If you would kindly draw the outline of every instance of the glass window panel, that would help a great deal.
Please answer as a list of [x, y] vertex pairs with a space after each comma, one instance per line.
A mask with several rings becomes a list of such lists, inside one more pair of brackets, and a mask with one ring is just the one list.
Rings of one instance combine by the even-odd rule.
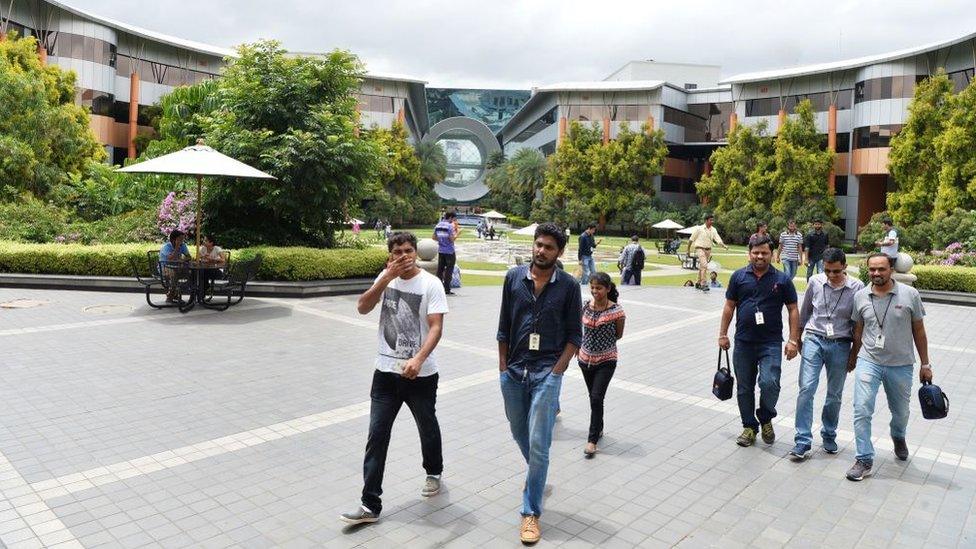
[[76, 59], [84, 59], [84, 44], [83, 37], [75, 35], [70, 35], [70, 53], [69, 57]]

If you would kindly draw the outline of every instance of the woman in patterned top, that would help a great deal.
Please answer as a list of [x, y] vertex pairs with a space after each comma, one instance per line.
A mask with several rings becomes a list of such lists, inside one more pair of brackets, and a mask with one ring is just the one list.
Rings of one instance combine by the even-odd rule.
[[604, 398], [617, 364], [617, 350], [616, 343], [623, 335], [625, 320], [624, 310], [616, 301], [620, 295], [607, 273], [599, 272], [591, 276], [589, 281], [592, 300], [585, 302], [582, 315], [583, 333], [582, 344], [578, 353], [578, 360], [590, 396], [591, 417], [587, 444], [583, 454], [591, 459], [596, 452], [596, 445], [603, 433]]

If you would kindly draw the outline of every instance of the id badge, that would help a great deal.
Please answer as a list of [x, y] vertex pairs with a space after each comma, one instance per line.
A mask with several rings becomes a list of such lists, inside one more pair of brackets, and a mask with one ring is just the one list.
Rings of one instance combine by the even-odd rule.
[[540, 350], [540, 334], [536, 333], [531, 333], [529, 339], [529, 350], [536, 351]]
[[764, 325], [764, 313], [760, 312], [756, 312], [755, 315], [755, 323], [758, 325]]
[[882, 334], [878, 334], [876, 338], [876, 340], [875, 347], [879, 349], [883, 349], [885, 345], [885, 336]]
[[827, 337], [831, 337], [830, 338], [834, 337], [834, 327], [831, 322], [830, 324], [825, 325], [825, 330]]

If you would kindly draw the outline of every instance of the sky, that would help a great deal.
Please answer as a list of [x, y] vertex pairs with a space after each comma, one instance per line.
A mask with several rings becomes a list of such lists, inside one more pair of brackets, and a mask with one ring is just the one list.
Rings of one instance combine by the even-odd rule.
[[723, 78], [744, 72], [847, 59], [921, 45], [976, 33], [976, 10], [972, 0], [842, 0], [824, 1], [692, 0], [665, 2], [654, 0], [416, 0], [408, 1], [216, 0], [62, 0], [69, 4], [104, 16], [171, 35], [225, 47], [262, 39], [276, 39], [291, 51], [328, 51], [338, 48], [354, 52], [372, 71], [408, 75], [428, 81], [429, 87], [477, 87], [522, 88], [567, 81], [600, 80], [630, 60], [651, 59], [658, 61], [721, 65]]

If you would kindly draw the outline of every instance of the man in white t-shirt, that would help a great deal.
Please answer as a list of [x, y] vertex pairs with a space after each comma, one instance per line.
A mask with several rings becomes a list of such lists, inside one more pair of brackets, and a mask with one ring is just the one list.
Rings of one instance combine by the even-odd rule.
[[379, 347], [371, 389], [370, 426], [364, 461], [364, 486], [360, 507], [352, 512], [341, 514], [340, 519], [351, 524], [371, 523], [377, 521], [381, 511], [382, 482], [393, 423], [404, 402], [410, 409], [420, 432], [423, 466], [427, 475], [421, 496], [429, 497], [439, 493], [442, 464], [441, 436], [435, 410], [438, 375], [433, 352], [441, 337], [444, 314], [449, 311], [443, 285], [436, 277], [417, 266], [417, 239], [411, 232], [395, 232], [387, 241], [389, 257], [386, 269], [379, 275], [373, 285], [359, 299], [357, 308], [360, 314], [368, 314], [380, 303]]
[[875, 243], [879, 246], [880, 253], [887, 255], [892, 267], [897, 259], [899, 251], [899, 243], [897, 230], [895, 230], [891, 219], [886, 218], [882, 220], [883, 237]]

